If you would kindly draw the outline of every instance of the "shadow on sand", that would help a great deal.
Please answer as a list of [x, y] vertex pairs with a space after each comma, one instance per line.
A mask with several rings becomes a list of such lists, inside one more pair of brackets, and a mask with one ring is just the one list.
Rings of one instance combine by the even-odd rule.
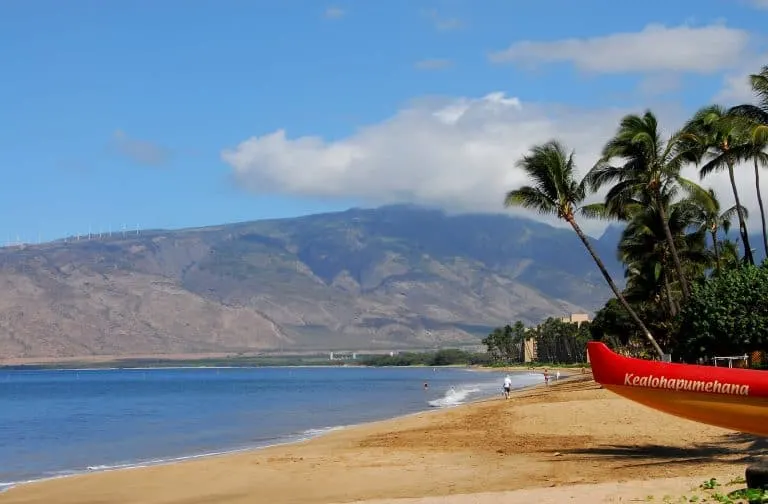
[[[652, 444], [636, 445], [607, 445], [581, 449], [563, 450], [563, 454], [574, 455], [585, 460], [597, 458], [621, 460], [629, 462], [625, 467], [634, 467], [675, 464], [688, 464], [698, 462], [718, 462], [738, 464], [750, 464], [768, 459], [768, 439], [741, 433], [725, 434], [718, 442], [703, 444], [696, 444], [686, 447], [672, 447]], [[644, 463], [632, 464], [632, 458], [644, 459]]]

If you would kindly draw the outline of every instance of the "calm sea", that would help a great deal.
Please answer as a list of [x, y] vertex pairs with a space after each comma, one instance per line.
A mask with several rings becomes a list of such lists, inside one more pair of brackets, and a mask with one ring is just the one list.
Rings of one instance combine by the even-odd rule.
[[[447, 407], [500, 393], [503, 375], [452, 368], [346, 368], [221, 368], [31, 371], [0, 371], [0, 491], [14, 483], [113, 468], [152, 464], [306, 439], [335, 428], [421, 411], [433, 407]], [[518, 388], [542, 382], [541, 375], [518, 373], [512, 376]]]

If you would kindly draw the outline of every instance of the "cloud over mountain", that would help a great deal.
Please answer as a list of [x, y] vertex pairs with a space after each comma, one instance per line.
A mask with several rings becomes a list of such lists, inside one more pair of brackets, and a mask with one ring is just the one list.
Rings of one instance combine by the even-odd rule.
[[[368, 125], [348, 137], [330, 141], [318, 136], [293, 137], [283, 129], [246, 139], [221, 153], [221, 157], [232, 169], [237, 182], [252, 192], [328, 198], [353, 198], [373, 204], [404, 203], [430, 204], [454, 211], [502, 212], [504, 192], [527, 183], [526, 176], [514, 163], [534, 145], [556, 137], [574, 150], [582, 175], [595, 162], [604, 143], [614, 132], [621, 117], [627, 113], [642, 113], [643, 109], [577, 109], [564, 106], [528, 103], [495, 91], [480, 97], [462, 97], [446, 100], [422, 100], [405, 107], [381, 122]], [[757, 209], [752, 171], [744, 168], [737, 176], [745, 206]], [[732, 200], [727, 175], [718, 174], [703, 181], [704, 185], [715, 187], [726, 205]], [[660, 123], [670, 132], [678, 128], [686, 116], [660, 108]], [[606, 225], [601, 221], [587, 224], [588, 229], [596, 233]], [[685, 174], [699, 181], [695, 167], [688, 167]], [[531, 216], [549, 222], [554, 218]]]

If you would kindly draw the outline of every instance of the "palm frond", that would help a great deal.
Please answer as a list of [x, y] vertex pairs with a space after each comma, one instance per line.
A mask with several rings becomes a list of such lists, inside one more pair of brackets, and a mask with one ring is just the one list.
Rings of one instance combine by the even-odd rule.
[[717, 154], [700, 168], [699, 173], [700, 180], [702, 180], [711, 174], [721, 171], [727, 168], [730, 160], [730, 155], [726, 152], [722, 152]]
[[744, 104], [729, 108], [727, 112], [728, 115], [742, 117], [756, 123], [768, 123], [768, 110], [764, 110], [758, 106], [750, 104]]
[[600, 202], [581, 206], [579, 210], [581, 215], [586, 218], [591, 219], [611, 220], [617, 218], [617, 217], [609, 212], [607, 206], [603, 203], [598, 203]]
[[697, 185], [698, 189], [689, 191], [686, 199], [687, 203], [694, 206], [701, 215], [701, 219], [710, 224], [716, 220], [720, 212], [720, 203], [713, 188], [704, 189]]
[[762, 67], [759, 73], [750, 75], [750, 83], [755, 94], [757, 96], [759, 105], [764, 111], [768, 112], [768, 65]]
[[[723, 223], [727, 221], [727, 223], [738, 217], [738, 209], [737, 205], [733, 205], [733, 206], [726, 210], [720, 215], [720, 219]], [[742, 205], [740, 208], [742, 214], [745, 219], [749, 218], [749, 213], [747, 208]]]
[[708, 130], [717, 127], [723, 117], [727, 116], [727, 110], [721, 106], [717, 105], [709, 105], [699, 109], [683, 127], [683, 131], [700, 136]]
[[714, 197], [714, 193], [691, 180], [681, 176], [678, 176], [675, 181], [685, 192], [688, 197], [693, 197], [705, 201], [709, 201]]
[[516, 166], [523, 169], [532, 183], [529, 185], [508, 193], [505, 202], [505, 206], [519, 206], [531, 209], [543, 214], [554, 214], [562, 218], [570, 218], [586, 196], [586, 183], [575, 181], [574, 176], [576, 169], [573, 151], [568, 152], [563, 144], [554, 139], [543, 144], [532, 147], [530, 151], [517, 162]]
[[661, 157], [663, 166], [667, 173], [679, 172], [685, 164], [698, 164], [701, 160], [706, 152], [707, 148], [706, 143], [701, 141], [699, 137], [693, 133], [681, 130], [673, 134], [668, 141], [665, 149]]
[[768, 121], [764, 124], [759, 124], [755, 126], [752, 130], [752, 143], [757, 146], [763, 146], [768, 144]]
[[768, 167], [768, 152], [760, 150], [753, 153], [752, 159], [757, 162], [759, 166]]
[[537, 188], [529, 186], [525, 186], [516, 190], [510, 191], [507, 194], [504, 203], [505, 207], [520, 207], [535, 211], [540, 214], [545, 215], [556, 214], [558, 209], [557, 202], [549, 197], [548, 195]]
[[597, 191], [604, 186], [615, 182], [621, 179], [623, 175], [623, 168], [611, 165], [608, 161], [599, 160], [593, 167], [584, 177], [584, 181], [593, 192]]
[[636, 179], [630, 179], [616, 183], [608, 192], [605, 197], [605, 203], [608, 213], [622, 220], [626, 220], [632, 212], [632, 208], [639, 205], [644, 206], [646, 202], [639, 199], [644, 196], [644, 185]]
[[525, 170], [532, 182], [534, 187], [553, 201], [560, 200], [565, 180], [572, 176], [573, 166], [569, 166], [568, 159], [569, 157], [562, 143], [552, 140], [543, 144], [534, 146], [530, 151], [517, 162], [517, 166]]

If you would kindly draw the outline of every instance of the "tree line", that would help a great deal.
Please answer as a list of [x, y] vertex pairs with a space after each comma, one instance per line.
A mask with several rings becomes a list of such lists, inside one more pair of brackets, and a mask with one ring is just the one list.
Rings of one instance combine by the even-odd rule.
[[[665, 137], [653, 111], [625, 116], [586, 175], [579, 179], [573, 151], [556, 139], [532, 147], [516, 164], [528, 174], [528, 184], [508, 192], [503, 203], [508, 207], [522, 207], [541, 214], [553, 215], [567, 222], [578, 236], [614, 295], [598, 313], [590, 326], [591, 337], [651, 355], [673, 354], [675, 360], [693, 361], [717, 355], [756, 354], [768, 348], [768, 265], [757, 263], [746, 225], [750, 217], [735, 181], [736, 171], [749, 170], [757, 196], [762, 243], [756, 244], [768, 255], [768, 240], [760, 183], [761, 171], [768, 166], [768, 65], [749, 77], [756, 101], [728, 108], [710, 104], [697, 111], [679, 130]], [[624, 266], [625, 287], [620, 290], [580, 226], [583, 218], [618, 221], [625, 226], [615, 253]], [[727, 172], [730, 187], [706, 187], [712, 173]], [[686, 179], [681, 172], [687, 166], [697, 167], [699, 181]], [[731, 194], [735, 205], [725, 208], [718, 199], [726, 192]], [[605, 195], [602, 201], [588, 202], [588, 198], [598, 192]]]
[[565, 322], [556, 318], [548, 318], [542, 323], [532, 327], [527, 327], [523, 322], [518, 321], [513, 324], [497, 328], [486, 337], [482, 341], [493, 364], [502, 365], [523, 363], [525, 359], [525, 347], [527, 344], [532, 354], [535, 345], [535, 363], [566, 364], [583, 363], [586, 359], [586, 346], [591, 336], [588, 322], [577, 323]]
[[484, 354], [464, 351], [464, 350], [447, 348], [433, 352], [404, 352], [393, 355], [375, 355], [364, 357], [361, 362], [362, 365], [373, 366], [436, 366], [459, 365], [486, 365], [490, 363], [490, 357]]

